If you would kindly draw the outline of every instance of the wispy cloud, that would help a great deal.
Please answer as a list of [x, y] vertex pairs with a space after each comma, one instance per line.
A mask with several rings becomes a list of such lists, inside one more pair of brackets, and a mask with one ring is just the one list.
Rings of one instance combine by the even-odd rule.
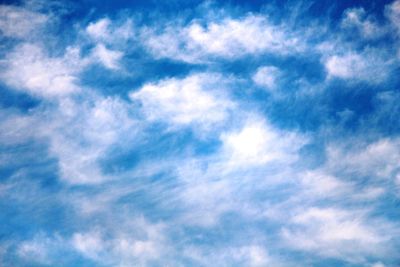
[[151, 3], [93, 2], [67, 3], [62, 1], [46, 2], [36, 0], [0, 6], [0, 91], [0, 266], [206, 266], [354, 266], [395, 267], [399, 260], [400, 230], [397, 202], [400, 196], [400, 148], [398, 119], [399, 79], [396, 75], [399, 65], [399, 2], [363, 4], [321, 2], [297, 5], [279, 4], [203, 2], [199, 4], [176, 1], [155, 5]]
[[76, 84], [78, 71], [84, 66], [85, 62], [80, 57], [78, 48], [71, 47], [67, 49], [63, 57], [52, 57], [47, 55], [43, 48], [38, 45], [26, 43], [16, 48], [6, 58], [2, 63], [4, 71], [1, 75], [1, 79], [11, 86], [18, 90], [25, 91], [35, 96], [44, 97], [55, 97], [70, 94], [80, 90]]
[[148, 29], [143, 34], [146, 45], [153, 54], [157, 57], [166, 57], [190, 62], [203, 61], [207, 57], [235, 58], [251, 54], [270, 53], [286, 54], [296, 51], [301, 51], [302, 47], [300, 40], [293, 36], [282, 27], [270, 23], [267, 18], [251, 14], [240, 19], [227, 18], [222, 18], [217, 21], [206, 22], [205, 27], [198, 22], [194, 21], [188, 25], [168, 25], [159, 35], [157, 30]]
[[139, 90], [130, 93], [130, 98], [135, 101], [140, 101], [144, 114], [151, 120], [157, 120], [164, 121], [173, 125], [198, 125], [202, 127], [207, 127], [225, 120], [228, 116], [229, 109], [233, 108], [234, 104], [229, 99], [228, 92], [224, 91], [224, 83], [227, 86], [230, 81], [225, 79], [221, 75], [210, 73], [200, 73], [181, 79], [169, 79], [161, 81], [156, 84], [146, 84]]
[[1, 5], [0, 8], [0, 30], [2, 34], [7, 37], [15, 38], [20, 39], [29, 39], [33, 35], [40, 33], [41, 28], [49, 21], [49, 16], [32, 11], [26, 9], [22, 7], [13, 6], [9, 5]]

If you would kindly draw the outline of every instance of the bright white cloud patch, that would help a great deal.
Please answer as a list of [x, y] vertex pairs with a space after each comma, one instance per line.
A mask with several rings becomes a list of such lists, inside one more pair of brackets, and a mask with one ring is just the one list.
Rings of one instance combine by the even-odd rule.
[[396, 139], [382, 139], [373, 143], [360, 147], [356, 147], [352, 149], [338, 147], [333, 145], [328, 147], [328, 164], [329, 168], [338, 171], [352, 173], [356, 173], [359, 175], [366, 175], [382, 179], [390, 179], [397, 173], [400, 166], [400, 140]]
[[361, 251], [367, 252], [371, 255], [376, 255], [382, 252], [382, 246], [388, 239], [387, 233], [384, 228], [388, 225], [380, 225], [380, 228], [367, 224], [365, 216], [361, 213], [357, 213], [342, 209], [328, 208], [310, 208], [294, 215], [291, 220], [292, 226], [283, 230], [282, 235], [290, 245], [300, 250], [310, 251], [314, 251], [321, 255], [334, 257], [345, 258], [352, 262], [359, 262], [364, 260]]
[[[237, 212], [245, 216], [252, 216], [255, 208], [244, 191], [247, 186], [251, 187], [257, 184], [259, 189], [289, 182], [290, 178], [286, 176], [291, 164], [297, 160], [299, 155], [299, 149], [306, 143], [306, 139], [298, 134], [280, 131], [262, 120], [244, 120], [243, 125], [221, 134], [221, 140], [222, 144], [218, 152], [206, 157], [197, 157], [182, 161], [177, 168], [177, 175], [182, 185], [177, 197], [187, 211], [180, 220], [187, 225], [213, 226], [219, 223], [222, 215], [227, 212]], [[277, 165], [282, 167], [278, 168], [272, 167]]]
[[325, 62], [325, 67], [330, 77], [335, 77], [343, 79], [359, 81], [366, 81], [372, 83], [379, 83], [385, 80], [388, 76], [390, 69], [391, 60], [386, 58], [386, 55], [382, 54], [378, 51], [374, 50], [367, 50], [361, 53], [352, 52], [342, 55], [334, 55], [327, 58]]
[[87, 34], [94, 39], [98, 40], [102, 40], [108, 38], [109, 38], [110, 32], [110, 30], [111, 20], [107, 18], [104, 18], [97, 21], [98, 22], [93, 22], [88, 25], [86, 29]]
[[[161, 224], [151, 224], [140, 217], [122, 226], [122, 229], [114, 229], [111, 238], [109, 233], [104, 229], [80, 233], [76, 233], [71, 237], [71, 242], [74, 249], [83, 256], [93, 260], [98, 263], [116, 266], [128, 266], [132, 264], [136, 266], [147, 266], [151, 262], [163, 262], [161, 259], [166, 250], [166, 242], [163, 231], [165, 226]], [[127, 236], [125, 227], [134, 227]]]
[[77, 84], [77, 74], [82, 68], [85, 63], [80, 57], [79, 53], [79, 49], [71, 47], [66, 50], [65, 54], [61, 57], [51, 57], [46, 54], [41, 47], [31, 44], [26, 44], [17, 47], [14, 51], [7, 55], [6, 59], [2, 64], [4, 71], [0, 74], [0, 78], [7, 84], [18, 90], [24, 91], [30, 94], [46, 98], [67, 95], [80, 90]]
[[193, 23], [184, 27], [178, 26], [169, 26], [158, 35], [157, 31], [148, 30], [143, 33], [144, 42], [155, 56], [173, 58], [189, 62], [194, 61], [203, 61], [205, 56], [212, 56], [234, 58], [249, 54], [272, 53], [286, 54], [295, 51], [299, 51], [303, 48], [298, 38], [289, 35], [283, 27], [272, 25], [264, 16], [249, 15], [241, 19], [223, 18], [222, 20], [208, 23], [204, 26], [194, 21]]
[[200, 74], [192, 75], [181, 80], [172, 78], [161, 81], [158, 83], [146, 84], [138, 91], [130, 92], [130, 98], [141, 102], [143, 111], [148, 119], [165, 121], [174, 125], [185, 125], [192, 124], [201, 125], [207, 127], [211, 125], [224, 120], [228, 115], [228, 110], [233, 105], [225, 96], [223, 85], [225, 82], [221, 76], [213, 74]]
[[223, 133], [221, 137], [223, 144], [224, 150], [229, 159], [230, 163], [236, 166], [261, 165], [270, 162], [281, 162], [290, 163], [297, 159], [297, 150], [303, 145], [305, 140], [295, 134], [280, 132], [265, 123], [265, 122], [261, 120], [259, 121], [250, 121], [244, 125], [244, 127], [237, 132]]

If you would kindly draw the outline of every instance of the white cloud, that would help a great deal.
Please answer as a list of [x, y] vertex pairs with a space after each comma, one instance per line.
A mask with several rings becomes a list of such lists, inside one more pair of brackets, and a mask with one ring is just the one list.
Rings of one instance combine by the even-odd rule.
[[222, 76], [212, 74], [205, 73], [201, 74], [195, 74], [180, 80], [174, 78], [163, 80], [159, 82], [144, 85], [141, 89], [130, 93], [130, 98], [135, 101], [140, 101], [142, 105], [142, 110], [149, 120], [156, 120], [165, 121], [173, 125], [187, 125], [192, 124], [207, 127], [226, 119], [228, 115], [228, 111], [233, 105], [226, 97], [223, 86], [225, 82]]
[[384, 27], [380, 27], [374, 19], [370, 16], [368, 16], [363, 8], [354, 8], [350, 9], [346, 9], [344, 17], [341, 23], [342, 28], [347, 29], [356, 29], [364, 38], [368, 39], [372, 39], [377, 38], [383, 35], [385, 31]]
[[119, 229], [113, 229], [101, 228], [101, 230], [96, 230], [80, 233], [75, 233], [71, 239], [71, 244], [73, 248], [84, 256], [100, 263], [115, 266], [148, 266], [149, 262], [164, 262], [165, 258], [163, 258], [164, 254], [167, 250], [166, 245], [167, 240], [164, 236], [164, 224], [153, 224], [147, 221], [142, 216], [131, 221], [128, 225], [122, 224]]
[[158, 30], [152, 29], [147, 29], [142, 33], [144, 42], [150, 51], [157, 57], [166, 57], [191, 62], [208, 60], [204, 57], [214, 56], [221, 57], [234, 58], [243, 56], [247, 54], [257, 54], [266, 52], [284, 54], [294, 51], [301, 51], [302, 49], [299, 39], [291, 35], [282, 27], [270, 24], [266, 18], [262, 16], [252, 14], [240, 19], [223, 18], [217, 22], [211, 21], [204, 26], [196, 21], [192, 21], [190, 25], [183, 27], [179, 25], [169, 25], [160, 35]]
[[256, 244], [244, 244], [241, 246], [228, 246], [212, 248], [206, 245], [202, 246], [194, 246], [186, 247], [183, 252], [184, 255], [202, 266], [222, 266], [220, 267], [237, 266], [262, 267], [269, 266], [285, 266], [282, 263], [270, 256], [265, 247], [260, 245], [255, 243]]
[[245, 247], [241, 248], [239, 253], [237, 254], [244, 254], [246, 258], [247, 256], [248, 258], [248, 262], [249, 266], [255, 267], [258, 266], [265, 266], [269, 263], [269, 259], [268, 255], [263, 247], [254, 245], [253, 246]]
[[132, 22], [129, 18], [122, 23], [118, 21], [112, 21], [108, 18], [103, 18], [95, 22], [92, 22], [86, 27], [85, 32], [92, 40], [98, 43], [102, 43], [118, 45], [120, 43], [134, 37], [134, 31]]
[[17, 255], [21, 258], [29, 262], [33, 262], [47, 265], [51, 265], [53, 260], [52, 255], [55, 251], [59, 250], [62, 246], [64, 241], [60, 236], [49, 237], [41, 233], [36, 235], [32, 240], [26, 240], [19, 243], [17, 247]]
[[113, 21], [108, 18], [104, 18], [95, 22], [91, 22], [85, 29], [85, 33], [95, 45], [93, 49], [92, 48], [91, 59], [95, 62], [99, 62], [107, 68], [115, 70], [121, 69], [120, 68], [119, 62], [124, 55], [124, 50], [128, 49], [126, 46], [126, 41], [133, 37], [133, 32], [132, 21], [128, 19], [122, 23], [119, 21]]
[[256, 84], [260, 86], [265, 87], [270, 90], [276, 89], [275, 88], [277, 84], [277, 80], [280, 73], [279, 69], [273, 66], [264, 66], [259, 68], [258, 68], [256, 72], [253, 76], [252, 79]]
[[271, 259], [267, 252], [265, 248], [259, 245], [253, 244], [254, 245], [243, 246], [235, 248], [228, 249], [223, 257], [224, 257], [227, 264], [223, 266], [227, 266], [229, 263], [227, 262], [243, 264], [250, 267], [263, 267], [271, 265], [277, 266], [275, 261]]
[[28, 115], [24, 115], [10, 112], [10, 110], [0, 110], [0, 143], [4, 145], [8, 145], [21, 144], [34, 138], [36, 133], [32, 129], [31, 125], [37, 125], [38, 121], [33, 117]]
[[18, 253], [20, 257], [28, 259], [34, 259], [34, 261], [44, 263], [48, 263], [48, 256], [43, 244], [38, 243], [34, 241], [30, 242], [25, 242], [21, 244], [18, 250]]
[[35, 35], [40, 28], [44, 26], [49, 19], [48, 16], [30, 11], [24, 8], [20, 7], [5, 5], [0, 5], [0, 32], [3, 36], [21, 39], [29, 38]]
[[366, 254], [371, 255], [382, 255], [384, 245], [390, 238], [391, 234], [388, 225], [382, 222], [375, 222], [371, 219], [367, 219], [363, 213], [361, 212], [332, 208], [320, 208], [312, 207], [297, 213], [291, 219], [291, 225], [283, 228], [282, 237], [286, 240], [287, 244], [297, 249], [306, 251], [315, 252], [323, 256], [333, 257], [345, 259], [351, 262], [358, 262], [363, 261]]
[[387, 57], [376, 50], [366, 50], [361, 53], [350, 52], [340, 55], [334, 55], [326, 58], [324, 64], [330, 78], [335, 77], [348, 80], [365, 81], [372, 83], [379, 83], [385, 80], [389, 75], [391, 60], [386, 58]]
[[[209, 229], [219, 223], [220, 216], [226, 212], [240, 213], [250, 223], [249, 232], [258, 229], [253, 227], [264, 207], [263, 201], [277, 202], [282, 210], [276, 220], [281, 219], [294, 210], [292, 218], [278, 222], [285, 227], [281, 234], [291, 247], [329, 257], [336, 257], [355, 262], [365, 254], [378, 255], [391, 233], [361, 212], [349, 209], [312, 207], [315, 201], [321, 203], [334, 197], [343, 197], [354, 204], [354, 199], [373, 199], [385, 192], [383, 188], [373, 186], [358, 192], [353, 183], [340, 179], [339, 170], [380, 177], [393, 177], [400, 184], [399, 164], [400, 160], [398, 139], [385, 139], [351, 151], [341, 148], [329, 147], [327, 164], [314, 171], [298, 171], [293, 163], [298, 163], [300, 149], [307, 140], [297, 133], [277, 129], [255, 113], [240, 108], [238, 103], [234, 103], [226, 90], [231, 79], [212, 73], [194, 74], [182, 79], [171, 78], [146, 84], [138, 90], [130, 93], [130, 99], [135, 103], [140, 103], [144, 115], [143, 124], [162, 121], [173, 127], [198, 127], [212, 129], [209, 133], [222, 144], [212, 155], [195, 156], [192, 165], [187, 154], [180, 154], [179, 159], [163, 162], [164, 166], [155, 160], [153, 170], [142, 174], [143, 166], [135, 168], [133, 177], [151, 176], [161, 170], [176, 169], [178, 187], [166, 189], [162, 180], [147, 187], [139, 181], [111, 191], [109, 183], [104, 192], [93, 194], [83, 190], [82, 197], [70, 202], [78, 206], [85, 219], [91, 220], [97, 216], [95, 221], [112, 228], [79, 229], [68, 241], [75, 251], [101, 264], [113, 266], [148, 266], [173, 254], [164, 251], [176, 248], [165, 239], [164, 226], [153, 225], [146, 221], [135, 221], [127, 227], [121, 227], [113, 211], [122, 209], [128, 213], [131, 207], [118, 201], [138, 186], [151, 195], [156, 185], [162, 188], [154, 203], [168, 209], [172, 207], [180, 212], [178, 218], [166, 219], [177, 231], [190, 224]], [[78, 86], [77, 76], [84, 65], [95, 58], [108, 68], [118, 69], [122, 54], [109, 44], [116, 29], [108, 18], [88, 25], [86, 32], [95, 43], [91, 59], [81, 59], [77, 49], [70, 49], [62, 57], [50, 57], [36, 45], [22, 45], [8, 55], [2, 79], [11, 86], [42, 97], [60, 96], [53, 109], [32, 111], [29, 116], [11, 116], [1, 122], [0, 141], [9, 144], [19, 144], [33, 138], [48, 137], [50, 154], [58, 159], [61, 180], [71, 184], [94, 184], [120, 177], [104, 174], [98, 161], [115, 145], [131, 141], [140, 129], [130, 115], [131, 105], [116, 97], [103, 97], [88, 93]], [[249, 15], [241, 19], [224, 19], [204, 24], [194, 21], [188, 27], [169, 28], [161, 35], [148, 32], [150, 48], [157, 56], [192, 61], [202, 61], [204, 56], [233, 58], [249, 54], [269, 52], [282, 54], [298, 49], [299, 42], [288, 35], [282, 27], [270, 25], [264, 17]], [[222, 250], [199, 254], [206, 265], [231, 266], [231, 262], [248, 266], [278, 266], [264, 246], [249, 242], [233, 248], [227, 246]], [[330, 76], [339, 78], [369, 80], [373, 71], [367, 53], [350, 53], [327, 57], [325, 63]], [[279, 69], [269, 66], [259, 68], [252, 78], [256, 84], [271, 89], [276, 87]], [[27, 242], [19, 247], [20, 255], [46, 261], [48, 252], [55, 249], [39, 242]], [[275, 182], [280, 179], [288, 181], [286, 190], [264, 187], [267, 180]], [[362, 14], [348, 12], [349, 21], [366, 28]], [[80, 91], [79, 99], [63, 97]], [[123, 214], [129, 222], [137, 214]], [[162, 193], [174, 195], [165, 202]], [[133, 210], [142, 203], [130, 202]], [[27, 132], [32, 124], [37, 133]], [[121, 29], [121, 36], [129, 33]], [[194, 239], [189, 238], [186, 243], [191, 244]], [[260, 194], [263, 198], [255, 200]]]
[[329, 75], [330, 75], [342, 78], [350, 78], [357, 74], [360, 70], [364, 68], [365, 63], [362, 58], [362, 57], [356, 54], [348, 54], [350, 55], [342, 56], [333, 56], [329, 58], [326, 62], [326, 67], [328, 71]]
[[214, 154], [204, 157], [195, 157], [177, 162], [177, 176], [181, 184], [176, 195], [178, 201], [185, 209], [185, 213], [180, 219], [183, 224], [209, 226], [217, 224], [221, 215], [230, 211], [238, 212], [244, 216], [258, 216], [260, 211], [250, 199], [254, 189], [253, 185], [257, 184], [259, 191], [266, 187], [270, 188], [278, 184], [287, 183], [290, 179], [288, 169], [298, 158], [299, 149], [306, 143], [307, 139], [296, 133], [281, 131], [271, 126], [261, 119], [254, 119], [255, 115], [242, 118], [234, 118], [238, 121], [243, 119], [238, 127], [221, 133], [222, 146]]
[[92, 56], [93, 56], [95, 60], [97, 60], [103, 64], [106, 68], [113, 69], [119, 69], [119, 60], [123, 57], [123, 53], [119, 51], [114, 51], [109, 49], [102, 44], [98, 44], [93, 50], [92, 52]]
[[389, 5], [385, 6], [385, 9], [386, 15], [389, 19], [392, 24], [398, 32], [399, 35], [400, 33], [400, 1], [398, 0], [395, 1]]
[[305, 139], [293, 133], [276, 130], [262, 120], [250, 120], [238, 131], [221, 134], [221, 139], [223, 143], [223, 147], [224, 153], [229, 159], [230, 164], [234, 166], [241, 166], [262, 165], [271, 162], [282, 162], [289, 163], [294, 162], [297, 158], [297, 152], [300, 147], [305, 144]]
[[[203, 173], [199, 175], [196, 171], [192, 172], [183, 172], [183, 174], [181, 169], [180, 177], [185, 183], [181, 189], [178, 196], [180, 201], [183, 201], [183, 205], [187, 210], [180, 220], [183, 224], [207, 227], [215, 225], [218, 223], [220, 215], [227, 211], [235, 210], [235, 205], [232, 198], [233, 190], [232, 185], [229, 180], [216, 176], [219, 174], [210, 173]], [[209, 177], [210, 174], [217, 175], [214, 177]]]
[[[73, 184], [98, 183], [110, 178], [102, 174], [101, 168], [97, 162], [104, 154], [110, 146], [126, 140], [134, 136], [136, 132], [131, 129], [134, 122], [128, 115], [128, 105], [117, 98], [108, 98], [99, 98], [92, 101], [83, 102], [80, 104], [68, 99], [61, 101], [60, 106], [60, 112], [53, 114], [52, 120], [52, 124], [47, 126], [44, 131], [44, 135], [48, 137], [50, 141], [50, 150], [51, 154], [57, 157], [59, 161], [60, 175], [63, 180]], [[122, 138], [125, 134], [128, 137]]]
[[380, 237], [372, 232], [359, 222], [357, 218], [353, 218], [352, 214], [345, 210], [331, 209], [310, 208], [303, 213], [298, 214], [293, 217], [293, 222], [302, 225], [306, 225], [316, 223], [317, 225], [317, 230], [320, 234], [317, 238], [330, 242], [337, 240], [357, 240], [368, 243], [372, 242], [374, 243], [379, 241]]
[[[82, 257], [87, 258], [99, 264], [110, 266], [149, 266], [149, 262], [168, 263], [165, 256], [173, 250], [169, 248], [169, 242], [165, 235], [165, 225], [161, 223], [152, 223], [148, 221], [142, 216], [135, 216], [134, 219], [123, 216], [118, 221], [111, 225], [107, 224], [97, 224], [93, 225], [87, 230], [82, 230], [63, 237], [56, 235], [37, 234], [33, 239], [20, 242], [16, 242], [16, 250], [17, 256], [25, 261], [33, 264], [56, 265], [60, 263], [59, 256], [65, 253], [79, 253]], [[111, 212], [108, 208], [105, 212]]]
[[348, 148], [335, 145], [330, 145], [327, 150], [328, 156], [327, 168], [332, 171], [350, 173], [366, 176], [371, 176], [375, 178], [391, 179], [395, 174], [400, 165], [400, 140], [396, 139], [387, 139], [387, 138], [359, 147]]
[[99, 20], [96, 22], [90, 22], [86, 29], [87, 34], [92, 38], [98, 40], [109, 38], [110, 32], [110, 30], [111, 20], [107, 18], [104, 18]]
[[308, 171], [305, 173], [299, 175], [301, 182], [304, 187], [303, 190], [308, 193], [312, 194], [314, 196], [327, 198], [333, 196], [342, 196], [345, 194], [350, 194], [354, 193], [353, 190], [353, 186], [351, 183], [342, 181], [336, 177], [332, 176], [321, 170], [315, 171]]
[[86, 233], [75, 233], [72, 238], [72, 243], [74, 248], [87, 257], [98, 260], [99, 254], [105, 249], [104, 246], [105, 245], [103, 240], [101, 237], [99, 232], [90, 232]]
[[385, 267], [385, 265], [383, 263], [379, 262], [372, 264], [371, 267]]
[[[47, 142], [50, 156], [58, 160], [59, 174], [61, 180], [71, 184], [94, 184], [105, 181], [112, 177], [103, 174], [102, 169], [98, 162], [102, 158], [107, 156], [106, 151], [113, 145], [119, 145], [134, 138], [139, 130], [138, 126], [132, 129], [136, 122], [129, 114], [129, 104], [117, 98], [110, 97], [104, 98], [92, 94], [89, 98], [81, 94], [78, 100], [71, 98], [63, 98], [52, 108], [45, 110], [34, 110], [28, 115], [22, 115], [18, 114], [5, 116], [0, 124], [0, 143], [4, 145], [20, 145], [29, 142]], [[8, 156], [0, 154], [3, 163], [11, 164], [14, 160]], [[15, 158], [15, 154], [9, 154]]]
[[50, 57], [46, 55], [41, 47], [31, 44], [23, 44], [7, 55], [5, 60], [2, 65], [4, 71], [0, 74], [0, 78], [7, 84], [17, 90], [21, 90], [33, 95], [48, 98], [63, 96], [79, 91], [80, 89], [77, 85], [77, 75], [82, 68], [87, 63], [79, 57], [79, 49], [70, 47], [66, 51], [63, 57]]
[[[49, 140], [49, 153], [58, 159], [60, 176], [62, 180], [73, 184], [92, 183], [97, 183], [107, 179], [97, 162], [102, 157], [109, 146], [121, 141], [119, 138], [133, 123], [128, 114], [128, 106], [116, 98], [102, 98], [90, 92], [85, 92], [78, 84], [78, 75], [86, 65], [92, 62], [94, 58], [81, 58], [79, 48], [68, 48], [62, 57], [49, 57], [39, 45], [29, 44], [24, 44], [17, 47], [6, 56], [6, 60], [2, 63], [5, 71], [0, 74], [0, 78], [8, 85], [17, 90], [21, 90], [30, 94], [50, 100], [56, 100], [54, 109], [34, 111], [28, 116], [15, 116], [12, 122], [4, 120], [1, 126], [4, 130], [0, 138], [5, 142], [24, 142], [30, 139], [44, 139]], [[120, 57], [118, 53], [106, 50], [99, 46], [96, 51], [100, 59], [108, 67], [117, 67], [115, 60]], [[80, 93], [78, 99], [65, 97]], [[31, 125], [36, 125], [33, 131]], [[43, 117], [47, 118], [43, 122]]]

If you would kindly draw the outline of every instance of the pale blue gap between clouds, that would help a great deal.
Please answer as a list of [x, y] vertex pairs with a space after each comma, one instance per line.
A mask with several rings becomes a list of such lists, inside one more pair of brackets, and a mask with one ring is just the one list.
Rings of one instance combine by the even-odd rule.
[[[337, 20], [309, 15], [312, 4], [263, 5], [259, 10], [248, 10], [243, 3], [225, 5], [214, 2], [206, 2], [182, 9], [173, 16], [159, 8], [148, 13], [143, 9], [116, 8], [110, 12], [95, 16], [96, 9], [86, 3], [28, 1], [0, 5], [1, 58], [0, 161], [0, 262], [2, 266], [341, 266], [396, 267], [400, 262], [400, 218], [398, 209], [400, 193], [399, 81], [400, 39], [400, 0], [369, 9], [356, 4], [343, 10]], [[290, 10], [282, 19], [276, 17], [284, 8]]]

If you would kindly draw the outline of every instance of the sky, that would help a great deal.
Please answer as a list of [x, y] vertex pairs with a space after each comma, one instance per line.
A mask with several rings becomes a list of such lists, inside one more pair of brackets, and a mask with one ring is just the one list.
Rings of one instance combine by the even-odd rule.
[[222, 267], [327, 267], [400, 267], [400, 1], [256, 0], [203, 1], [41, 0], [3, 1], [0, 5], [0, 266], [9, 267], [81, 266], [86, 267], [157, 267], [215, 266]]

